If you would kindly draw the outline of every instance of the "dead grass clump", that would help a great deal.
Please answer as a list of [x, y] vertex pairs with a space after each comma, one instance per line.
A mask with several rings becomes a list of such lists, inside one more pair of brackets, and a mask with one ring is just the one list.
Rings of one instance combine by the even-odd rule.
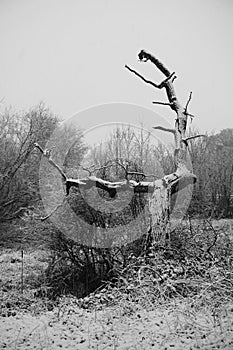
[[233, 244], [228, 231], [223, 227], [215, 227], [210, 221], [204, 221], [194, 225], [189, 222], [182, 226], [172, 233], [169, 246], [162, 248], [158, 245], [151, 246], [147, 253], [141, 256], [136, 256], [132, 253], [128, 255], [126, 264], [118, 267], [117, 271], [118, 275], [113, 284], [110, 282], [99, 290], [80, 300], [81, 305], [86, 308], [94, 306], [100, 308], [104, 305], [120, 304], [125, 303], [128, 309], [132, 303], [132, 309], [135, 309], [135, 305], [139, 305], [144, 308], [150, 308], [156, 305], [163, 305], [174, 300], [190, 301], [191, 307], [199, 309], [204, 307], [213, 310], [219, 309], [225, 305], [233, 303], [233, 271], [232, 267], [233, 257]]

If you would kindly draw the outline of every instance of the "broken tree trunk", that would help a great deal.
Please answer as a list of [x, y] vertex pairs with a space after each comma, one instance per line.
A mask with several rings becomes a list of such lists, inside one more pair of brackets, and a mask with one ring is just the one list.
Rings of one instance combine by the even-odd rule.
[[158, 89], [164, 88], [167, 94], [168, 102], [153, 102], [156, 104], [168, 105], [176, 114], [174, 129], [169, 129], [162, 126], [155, 126], [154, 129], [165, 131], [173, 134], [175, 143], [175, 152], [174, 152], [176, 168], [175, 172], [165, 176], [161, 179], [153, 181], [145, 181], [137, 182], [133, 180], [128, 180], [128, 174], [126, 169], [126, 176], [124, 181], [114, 182], [107, 181], [92, 175], [94, 171], [89, 172], [89, 176], [81, 179], [76, 179], [68, 178], [57, 164], [51, 159], [51, 152], [44, 150], [37, 144], [34, 144], [48, 160], [50, 164], [58, 170], [66, 187], [66, 194], [68, 195], [71, 187], [77, 187], [85, 190], [95, 187], [99, 188], [108, 192], [110, 197], [115, 197], [118, 191], [123, 191], [132, 190], [136, 193], [140, 192], [149, 193], [150, 226], [148, 232], [154, 240], [160, 239], [157, 234], [162, 234], [164, 240], [167, 232], [167, 226], [169, 221], [171, 202], [171, 195], [185, 187], [196, 182], [196, 177], [192, 172], [189, 166], [188, 157], [188, 142], [189, 138], [186, 137], [187, 120], [188, 116], [193, 117], [187, 110], [191, 97], [191, 92], [186, 106], [182, 106], [176, 95], [173, 83], [176, 77], [174, 72], [172, 73], [156, 58], [143, 50], [138, 54], [140, 61], [150, 61], [165, 75], [165, 79], [159, 84], [153, 82], [146, 79], [140, 74], [126, 65], [125, 67], [145, 82]]
[[175, 172], [164, 177], [159, 188], [155, 187], [153, 192], [149, 199], [150, 223], [149, 233], [151, 232], [153, 240], [157, 241], [163, 238], [161, 243], [165, 243], [165, 239], [169, 229], [168, 225], [170, 216], [171, 202], [171, 193], [178, 191], [183, 187], [196, 182], [196, 177], [190, 170], [188, 159], [188, 138], [186, 138], [186, 134], [187, 120], [188, 116], [194, 117], [186, 111], [191, 98], [191, 94], [185, 107], [180, 103], [176, 95], [173, 83], [176, 78], [175, 73], [168, 70], [161, 61], [143, 50], [138, 54], [139, 60], [145, 62], [149, 61], [155, 65], [165, 76], [165, 78], [160, 84], [156, 84], [153, 82], [146, 79], [140, 74], [126, 65], [125, 67], [130, 71], [147, 83], [158, 89], [164, 88], [167, 94], [168, 102], [152, 102], [155, 104], [165, 105], [170, 107], [176, 114], [174, 129], [169, 129], [159, 125], [153, 128], [174, 134], [175, 148], [174, 156], [175, 158], [176, 170]]

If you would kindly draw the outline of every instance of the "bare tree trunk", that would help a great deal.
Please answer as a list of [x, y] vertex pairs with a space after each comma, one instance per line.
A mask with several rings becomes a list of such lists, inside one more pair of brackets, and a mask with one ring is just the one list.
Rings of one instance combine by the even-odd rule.
[[[188, 116], [193, 117], [187, 110], [192, 94], [191, 92], [188, 101], [185, 107], [180, 103], [176, 95], [173, 83], [176, 78], [175, 73], [171, 73], [164, 65], [163, 63], [149, 53], [142, 50], [138, 56], [140, 60], [145, 62], [149, 61], [155, 65], [165, 76], [165, 79], [159, 85], [146, 79], [140, 74], [126, 65], [125, 67], [130, 71], [147, 83], [158, 89], [165, 88], [168, 100], [168, 102], [152, 102], [155, 104], [165, 105], [170, 107], [176, 114], [174, 129], [170, 129], [159, 126], [153, 128], [174, 134], [175, 150], [174, 154], [175, 158], [176, 171], [173, 173], [164, 177], [158, 187], [155, 185], [154, 190], [149, 199], [150, 221], [150, 226], [149, 231], [152, 235], [154, 240], [158, 241], [161, 237], [158, 236], [162, 234], [162, 240], [163, 242], [169, 229], [168, 225], [169, 221], [171, 202], [171, 193], [177, 191], [179, 183], [181, 180], [185, 179], [184, 187], [185, 186], [196, 182], [196, 177], [190, 170], [189, 163], [187, 158], [188, 154], [188, 142], [189, 138], [186, 137], [187, 120]], [[202, 135], [198, 135], [194, 137], [204, 136]]]

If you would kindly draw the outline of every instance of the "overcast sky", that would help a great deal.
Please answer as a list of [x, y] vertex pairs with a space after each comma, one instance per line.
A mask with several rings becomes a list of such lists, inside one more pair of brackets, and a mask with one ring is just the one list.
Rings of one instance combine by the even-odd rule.
[[[165, 101], [166, 97], [163, 91], [156, 90], [144, 83], [125, 69], [123, 65], [127, 64], [141, 72], [144, 76], [157, 82], [161, 81], [161, 74], [157, 72], [154, 66], [148, 63], [140, 63], [137, 58], [138, 51], [144, 49], [161, 59], [171, 71], [175, 71], [178, 77], [175, 83], [178, 95], [184, 104], [187, 99], [190, 91], [193, 91], [193, 99], [190, 105], [190, 113], [196, 114], [195, 123], [202, 131], [216, 131], [233, 126], [232, 110], [233, 52], [233, 0], [227, 0], [123, 0], [0, 0], [0, 98], [4, 98], [4, 103], [20, 110], [31, 107], [43, 100], [57, 114], [66, 119], [78, 112], [93, 106], [114, 102], [122, 102], [138, 105], [153, 110], [173, 122], [174, 116], [168, 107], [151, 105], [152, 100]], [[106, 117], [96, 116], [95, 122], [91, 115], [84, 118], [80, 116], [80, 126], [86, 128], [106, 121]], [[116, 117], [110, 113], [108, 117], [109, 122], [114, 122]], [[143, 118], [143, 110], [134, 119]], [[123, 115], [122, 120], [127, 122], [127, 117]]]

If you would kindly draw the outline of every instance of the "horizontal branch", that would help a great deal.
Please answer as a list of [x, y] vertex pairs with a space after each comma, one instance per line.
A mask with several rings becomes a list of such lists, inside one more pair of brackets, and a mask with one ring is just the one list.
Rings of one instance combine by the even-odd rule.
[[74, 187], [87, 190], [93, 187], [95, 187], [103, 190], [109, 193], [110, 197], [113, 198], [116, 196], [117, 192], [125, 191], [130, 190], [134, 190], [134, 192], [147, 192], [151, 190], [153, 191], [154, 186], [154, 182], [144, 182], [146, 181], [137, 182], [133, 180], [127, 180], [116, 182], [112, 182], [103, 180], [94, 176], [93, 176], [83, 179], [67, 179], [66, 184], [66, 192], [68, 196], [71, 187]]
[[179, 170], [180, 171], [167, 175], [160, 179], [153, 181], [147, 181], [149, 182], [143, 181], [137, 182], [133, 180], [127, 180], [116, 182], [111, 182], [103, 180], [94, 176], [89, 177], [85, 179], [67, 179], [66, 184], [66, 190], [68, 195], [71, 187], [74, 187], [87, 190], [94, 187], [104, 190], [109, 193], [110, 197], [113, 198], [116, 196], [117, 192], [129, 191], [132, 190], [136, 193], [152, 193], [157, 188], [162, 188], [166, 186], [174, 187], [183, 178], [190, 179], [190, 183], [194, 183], [196, 180], [196, 176], [187, 170], [183, 172]]
[[172, 107], [173, 105], [173, 103], [165, 102], [156, 101], [152, 101], [153, 104], [164, 105], [164, 106], [168, 106]]
[[153, 129], [158, 130], [159, 130], [172, 133], [173, 134], [175, 134], [176, 131], [174, 130], [176, 129], [166, 128], [162, 126], [155, 126], [157, 127], [152, 127]]
[[[79, 179], [67, 178], [67, 177], [56, 163], [52, 160], [50, 155], [48, 156], [47, 150], [43, 150], [36, 142], [35, 146], [47, 159], [50, 164], [58, 170], [64, 180], [65, 178], [66, 191], [66, 195], [69, 195], [70, 189], [72, 187], [74, 187], [86, 190], [90, 189], [94, 187], [101, 189], [109, 193], [110, 197], [113, 198], [116, 196], [117, 192], [124, 191], [134, 191], [134, 193], [151, 193], [157, 188], [163, 188], [164, 186], [168, 186], [172, 187], [180, 180], [184, 177], [192, 179], [195, 177], [193, 174], [188, 171], [178, 171], [169, 175], [164, 176], [163, 178], [152, 181], [144, 181], [126, 180], [114, 182], [104, 180], [95, 176], [89, 176], [85, 178]], [[173, 132], [172, 129], [168, 129], [165, 131]], [[137, 172], [131, 172], [134, 174]], [[142, 175], [142, 173], [138, 173], [138, 174]], [[130, 172], [127, 173], [130, 174]]]
[[198, 134], [200, 135], [191, 136], [186, 138], [181, 141], [186, 142], [193, 139], [201, 137], [206, 137], [206, 135], [202, 134]]
[[187, 116], [190, 116], [191, 118], [195, 118], [195, 115], [191, 114], [187, 112], [183, 113]]

